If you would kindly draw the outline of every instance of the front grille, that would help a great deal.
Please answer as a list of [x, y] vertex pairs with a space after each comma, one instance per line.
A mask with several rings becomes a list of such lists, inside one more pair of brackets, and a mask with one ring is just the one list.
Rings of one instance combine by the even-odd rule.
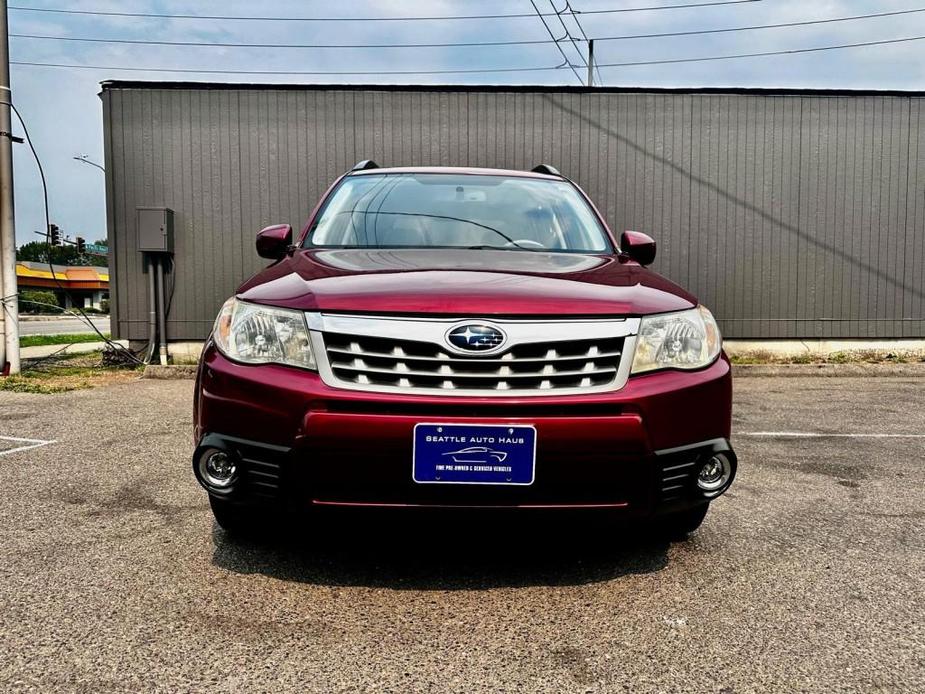
[[[320, 376], [331, 387], [370, 392], [458, 396], [520, 396], [585, 394], [618, 390], [626, 385], [640, 319], [636, 318], [492, 319], [333, 314], [308, 312], [306, 317]], [[467, 352], [453, 338], [484, 327], [501, 334], [501, 345], [482, 352]]]
[[339, 382], [372, 389], [380, 387], [415, 390], [509, 393], [607, 387], [617, 380], [624, 343], [624, 337], [614, 337], [536, 342], [517, 344], [502, 353], [489, 356], [463, 356], [452, 353], [438, 344], [413, 340], [324, 332], [324, 342], [329, 368]]

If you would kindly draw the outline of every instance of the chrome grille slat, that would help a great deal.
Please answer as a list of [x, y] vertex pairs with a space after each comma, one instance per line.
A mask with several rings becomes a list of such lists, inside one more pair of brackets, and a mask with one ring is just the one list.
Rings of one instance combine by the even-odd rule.
[[480, 373], [453, 371], [415, 371], [399, 369], [390, 369], [342, 364], [331, 362], [331, 368], [336, 371], [354, 371], [360, 373], [378, 373], [394, 375], [405, 377], [412, 376], [440, 377], [451, 376], [455, 379], [466, 378], [476, 378], [483, 379], [493, 376], [508, 378], [531, 378], [565, 376], [590, 376], [608, 374], [616, 375], [617, 369], [613, 367], [603, 369], [558, 371], [538, 371], [515, 373], [484, 372]]
[[[449, 363], [469, 363], [475, 361], [480, 363], [505, 365], [512, 361], [513, 357], [495, 357], [475, 358], [452, 357], [448, 355], [436, 357], [424, 356], [413, 356], [402, 353], [403, 361], [437, 361]], [[335, 346], [327, 346], [328, 354], [342, 354], [356, 356], [358, 352]], [[373, 352], [363, 352], [361, 356], [373, 358], [396, 358], [396, 354]], [[594, 358], [603, 359], [621, 357], [621, 350], [594, 354]], [[573, 361], [587, 359], [592, 355], [582, 354], [583, 355], [559, 356], [557, 361]], [[543, 362], [549, 360], [545, 357], [526, 357], [516, 359], [521, 362]]]

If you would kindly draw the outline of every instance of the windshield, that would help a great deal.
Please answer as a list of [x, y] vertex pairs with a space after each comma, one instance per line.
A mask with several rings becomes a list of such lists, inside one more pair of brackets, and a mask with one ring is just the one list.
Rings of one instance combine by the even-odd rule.
[[309, 247], [364, 248], [485, 248], [511, 250], [601, 253], [610, 251], [610, 244], [603, 228], [587, 203], [573, 185], [565, 181], [498, 175], [403, 173], [399, 174], [367, 174], [346, 177], [326, 204], [310, 231], [305, 244]]

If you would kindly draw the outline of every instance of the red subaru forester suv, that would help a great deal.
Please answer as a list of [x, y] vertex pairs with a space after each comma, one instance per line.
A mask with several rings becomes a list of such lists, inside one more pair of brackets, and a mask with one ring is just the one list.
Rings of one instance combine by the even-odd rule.
[[196, 386], [194, 473], [208, 494], [217, 523], [229, 531], [247, 530], [278, 511], [330, 507], [430, 507], [476, 509], [611, 509], [627, 518], [648, 520], [677, 535], [698, 528], [711, 501], [731, 486], [737, 459], [730, 445], [731, 374], [714, 318], [691, 294], [644, 267], [655, 259], [655, 243], [642, 233], [625, 231], [617, 244], [596, 208], [575, 184], [545, 164], [530, 172], [466, 168], [381, 168], [365, 160], [332, 184], [294, 243], [290, 225], [270, 226], [257, 234], [257, 252], [275, 262], [243, 284], [221, 309], [202, 355]]

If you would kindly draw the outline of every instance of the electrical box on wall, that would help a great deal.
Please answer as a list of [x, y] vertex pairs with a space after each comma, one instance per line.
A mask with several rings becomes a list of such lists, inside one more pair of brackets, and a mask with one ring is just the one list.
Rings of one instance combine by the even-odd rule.
[[138, 250], [142, 252], [173, 253], [174, 243], [174, 211], [165, 207], [137, 207], [137, 218]]

